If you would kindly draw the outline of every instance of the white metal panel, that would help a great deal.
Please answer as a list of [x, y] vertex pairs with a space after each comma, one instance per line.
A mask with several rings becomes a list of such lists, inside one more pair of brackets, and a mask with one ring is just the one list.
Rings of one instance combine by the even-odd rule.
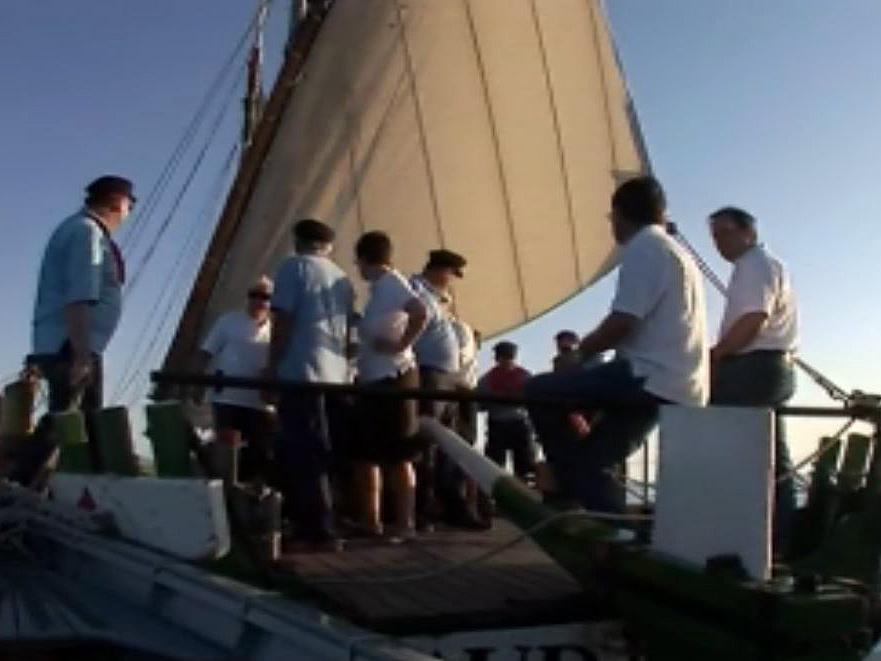
[[773, 434], [772, 413], [769, 409], [717, 407], [698, 408], [666, 406], [661, 410], [659, 472], [652, 545], [656, 549], [702, 566], [708, 557], [726, 554], [739, 555], [747, 572], [755, 579], [766, 579], [770, 576], [771, 542], [770, 528], [773, 475]]
[[60, 502], [80, 507], [89, 499], [98, 510], [111, 512], [115, 523], [123, 537], [186, 559], [204, 559], [222, 557], [230, 548], [230, 536], [221, 482], [217, 480], [191, 479], [175, 479], [58, 473], [52, 477], [51, 490], [53, 498]]

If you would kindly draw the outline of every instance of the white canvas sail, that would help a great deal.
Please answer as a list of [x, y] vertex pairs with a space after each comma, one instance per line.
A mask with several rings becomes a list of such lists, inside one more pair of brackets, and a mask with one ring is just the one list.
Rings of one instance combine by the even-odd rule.
[[627, 94], [598, 0], [335, 0], [276, 122], [273, 139], [223, 255], [216, 276], [193, 295], [188, 312], [198, 335], [221, 312], [241, 305], [246, 289], [258, 274], [273, 272], [281, 257], [291, 250], [291, 222], [303, 217], [321, 218], [337, 230], [336, 261], [354, 275], [353, 244], [362, 231], [378, 229], [388, 232], [396, 245], [396, 265], [405, 273], [420, 270], [430, 249], [443, 246], [464, 254], [469, 262], [465, 279], [456, 286], [456, 310], [466, 320], [489, 336], [537, 317], [601, 276], [612, 263], [614, 248], [607, 221], [609, 197], [617, 181], [646, 169], [631, 119]]

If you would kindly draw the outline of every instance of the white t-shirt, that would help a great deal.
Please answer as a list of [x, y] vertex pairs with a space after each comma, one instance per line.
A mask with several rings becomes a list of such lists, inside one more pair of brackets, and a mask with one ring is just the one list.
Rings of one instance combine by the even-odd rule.
[[366, 383], [396, 376], [414, 367], [416, 363], [412, 348], [408, 347], [405, 351], [395, 354], [382, 353], [375, 350], [373, 344], [379, 337], [394, 341], [400, 339], [406, 328], [408, 321], [408, 315], [404, 308], [410, 300], [417, 296], [405, 278], [393, 268], [371, 283], [370, 294], [359, 328], [359, 338], [358, 373], [361, 380]]
[[[268, 352], [271, 336], [271, 322], [268, 318], [259, 326], [245, 311], [231, 311], [218, 318], [202, 345], [202, 350], [212, 355], [214, 369], [221, 371], [225, 375], [252, 378], [260, 377], [267, 364]], [[225, 388], [218, 392], [212, 391], [211, 399], [213, 403], [228, 404], [264, 410], [267, 406], [261, 399], [259, 390]]]
[[727, 291], [727, 300], [719, 335], [721, 340], [738, 319], [747, 313], [764, 312], [769, 316], [754, 340], [738, 353], [744, 353], [755, 350], [791, 350], [795, 348], [797, 339], [797, 312], [794, 294], [784, 265], [760, 245], [756, 245], [735, 260]]
[[635, 316], [639, 321], [635, 329], [616, 349], [619, 356], [630, 361], [636, 376], [645, 378], [644, 389], [659, 397], [678, 404], [698, 406], [706, 404], [709, 392], [709, 365], [705, 326], [705, 307], [702, 281], [694, 262], [660, 225], [651, 225], [642, 229], [621, 248], [617, 287], [611, 310]]

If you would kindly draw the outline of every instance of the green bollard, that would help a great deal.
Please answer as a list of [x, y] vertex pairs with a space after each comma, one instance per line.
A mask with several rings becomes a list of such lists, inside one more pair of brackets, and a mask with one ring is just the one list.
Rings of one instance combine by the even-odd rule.
[[881, 496], [881, 437], [877, 432], [872, 436], [871, 443], [871, 456], [866, 485], [866, 492], [869, 497], [876, 497]]
[[137, 460], [133, 446], [131, 430], [127, 409], [121, 406], [103, 409], [95, 413], [93, 426], [103, 466], [105, 472], [128, 476], [137, 476], [139, 472]]
[[70, 410], [64, 412], [52, 414], [54, 432], [59, 444], [59, 459], [58, 470], [73, 473], [90, 473], [94, 472], [92, 464], [87, 434], [83, 414], [78, 410]]
[[871, 442], [870, 437], [860, 434], [853, 433], [848, 435], [846, 450], [842, 463], [838, 481], [840, 487], [846, 492], [854, 492], [863, 484]]
[[0, 437], [21, 437], [30, 434], [33, 430], [33, 420], [32, 413], [35, 395], [35, 382], [27, 380], [20, 380], [6, 386], [3, 393], [2, 402], [2, 412], [0, 412]]
[[190, 446], [193, 431], [183, 412], [180, 402], [174, 401], [165, 401], [148, 405], [146, 410], [147, 416], [147, 433], [153, 448], [155, 470], [158, 477], [189, 477], [193, 475], [193, 470]]

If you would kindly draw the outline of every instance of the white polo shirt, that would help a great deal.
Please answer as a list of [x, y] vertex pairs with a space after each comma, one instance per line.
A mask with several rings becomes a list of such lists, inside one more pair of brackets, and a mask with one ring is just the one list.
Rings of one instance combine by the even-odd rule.
[[752, 342], [737, 353], [745, 353], [756, 350], [794, 350], [797, 340], [797, 310], [794, 294], [784, 265], [761, 245], [756, 245], [748, 250], [736, 260], [727, 289], [727, 300], [719, 334], [720, 339], [725, 336], [738, 319], [748, 313], [763, 312], [768, 315], [766, 322]]
[[642, 229], [621, 247], [617, 286], [611, 309], [631, 315], [639, 320], [635, 329], [616, 349], [618, 356], [630, 362], [636, 376], [645, 378], [644, 390], [676, 404], [699, 406], [706, 404], [709, 392], [709, 363], [706, 337], [704, 293], [700, 274], [690, 256], [658, 225], [651, 225]]
[[400, 273], [393, 268], [371, 283], [369, 296], [359, 328], [358, 374], [362, 382], [367, 383], [397, 376], [417, 366], [413, 349], [409, 347], [404, 351], [394, 354], [389, 354], [377, 351], [373, 347], [374, 342], [379, 338], [395, 341], [401, 338], [406, 328], [409, 317], [404, 308], [411, 299], [418, 297], [407, 281]]
[[[224, 375], [251, 378], [259, 378], [267, 364], [269, 344], [271, 337], [271, 322], [268, 318], [260, 325], [244, 311], [238, 310], [229, 312], [219, 317], [201, 346], [202, 350], [212, 355], [214, 369], [222, 371]], [[213, 403], [233, 405], [257, 409], [266, 409], [267, 405], [262, 401], [259, 391], [251, 389], [224, 388], [218, 392], [212, 392], [211, 399]]]

